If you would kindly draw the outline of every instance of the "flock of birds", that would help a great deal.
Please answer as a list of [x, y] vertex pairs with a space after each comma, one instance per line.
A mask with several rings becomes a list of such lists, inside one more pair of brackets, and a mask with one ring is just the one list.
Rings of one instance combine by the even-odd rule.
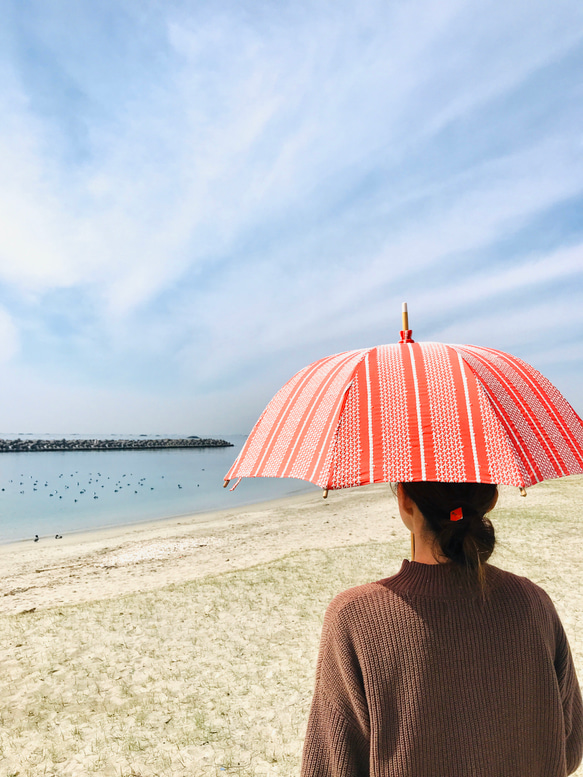
[[[64, 504], [84, 503], [89, 499], [97, 500], [101, 497], [111, 497], [115, 494], [124, 495], [132, 492], [136, 495], [156, 489], [156, 485], [150, 485], [146, 476], [135, 480], [133, 473], [123, 474], [119, 479], [99, 472], [88, 472], [87, 481], [76, 471], [66, 476], [64, 472], [58, 475], [58, 483], [49, 485], [49, 480], [34, 479], [32, 475], [26, 476], [23, 472], [17, 480], [13, 478], [0, 488], [0, 500], [3, 494], [13, 495], [18, 491], [19, 495], [32, 495], [36, 492], [39, 497], [45, 497], [57, 500], [65, 500]], [[175, 487], [180, 490], [184, 487], [178, 482]], [[34, 536], [34, 542], [38, 542], [40, 538], [38, 534]], [[166, 480], [165, 475], [159, 475], [158, 480]], [[62, 535], [57, 533], [54, 539], [62, 539]], [[162, 484], [171, 488], [171, 484]], [[201, 487], [197, 482], [196, 486]]]

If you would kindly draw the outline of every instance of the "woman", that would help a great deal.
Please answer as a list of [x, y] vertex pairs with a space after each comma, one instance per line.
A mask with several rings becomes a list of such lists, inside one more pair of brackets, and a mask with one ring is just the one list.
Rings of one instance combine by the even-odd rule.
[[581, 695], [565, 633], [555, 609], [547, 594], [532, 582], [487, 564], [495, 543], [494, 530], [487, 516], [497, 501], [497, 486], [488, 484], [404, 483], [397, 485], [398, 511], [415, 538], [415, 562], [404, 561], [399, 573], [387, 579], [348, 590], [332, 600], [325, 617], [317, 668], [316, 683], [304, 747], [302, 777], [547, 777], [562, 777], [573, 772], [581, 762], [583, 745], [583, 713]]

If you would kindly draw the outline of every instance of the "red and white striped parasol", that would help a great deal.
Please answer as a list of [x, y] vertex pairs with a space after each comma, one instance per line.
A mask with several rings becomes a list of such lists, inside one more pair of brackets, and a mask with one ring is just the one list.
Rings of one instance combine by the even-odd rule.
[[327, 490], [384, 482], [432, 481], [502, 483], [523, 488], [548, 479], [583, 473], [583, 422], [557, 389], [533, 367], [518, 358], [492, 348], [412, 341], [405, 305], [400, 343], [356, 350], [326, 357], [302, 369], [275, 395], [252, 430], [243, 449], [225, 477], [225, 485], [235, 477], [289, 477], [307, 480]]

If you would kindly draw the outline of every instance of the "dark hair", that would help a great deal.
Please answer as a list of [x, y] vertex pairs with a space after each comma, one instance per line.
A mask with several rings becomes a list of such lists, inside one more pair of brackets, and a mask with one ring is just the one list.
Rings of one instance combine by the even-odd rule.
[[[438, 552], [456, 565], [472, 575], [476, 574], [482, 588], [484, 583], [484, 565], [493, 552], [495, 544], [495, 536], [494, 527], [485, 514], [492, 508], [499, 490], [496, 484], [479, 483], [405, 482], [401, 484], [404, 491], [417, 506], [425, 519], [428, 529], [434, 535]], [[463, 519], [452, 521], [449, 514], [458, 508], [462, 509]]]

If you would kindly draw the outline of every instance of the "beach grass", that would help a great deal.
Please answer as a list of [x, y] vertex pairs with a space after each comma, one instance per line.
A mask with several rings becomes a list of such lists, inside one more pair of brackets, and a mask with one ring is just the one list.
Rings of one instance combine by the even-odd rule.
[[[408, 554], [409, 539], [405, 531], [389, 541], [296, 551], [268, 563], [138, 593], [84, 603], [0, 616], [2, 659], [0, 718], [0, 766], [2, 777], [101, 775], [105, 777], [297, 775], [312, 690], [323, 612], [334, 595], [345, 588], [393, 574]], [[543, 485], [526, 500], [502, 499], [495, 520], [500, 543], [493, 563], [529, 577], [544, 587], [554, 599], [568, 634], [581, 678], [583, 674], [583, 597], [579, 580], [582, 560], [579, 513], [583, 483], [557, 482]]]

